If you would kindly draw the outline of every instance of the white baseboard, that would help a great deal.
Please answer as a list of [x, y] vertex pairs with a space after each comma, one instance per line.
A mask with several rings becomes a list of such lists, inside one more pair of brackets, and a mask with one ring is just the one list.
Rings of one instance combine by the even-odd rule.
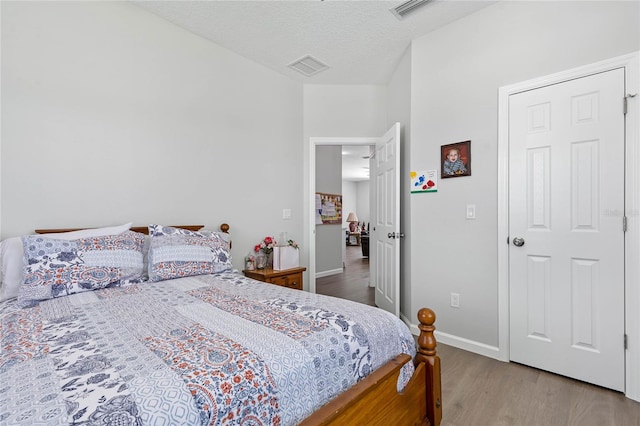
[[338, 269], [330, 270], [327, 271], [317, 272], [315, 276], [317, 278], [319, 278], [333, 275], [342, 273], [345, 271], [341, 268]]
[[[438, 343], [442, 343], [451, 346], [484, 356], [498, 360], [508, 362], [508, 360], [501, 359], [499, 349], [498, 347], [493, 346], [468, 339], [435, 330], [434, 334]], [[420, 332], [416, 324], [408, 322], [406, 317], [402, 314], [401, 318], [409, 327], [413, 335], [419, 335]]]

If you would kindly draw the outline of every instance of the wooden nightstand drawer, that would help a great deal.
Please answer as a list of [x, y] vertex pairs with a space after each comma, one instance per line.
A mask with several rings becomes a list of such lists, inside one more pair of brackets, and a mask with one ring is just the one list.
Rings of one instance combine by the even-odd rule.
[[303, 290], [303, 272], [307, 269], [303, 267], [299, 267], [286, 270], [279, 270], [275, 271], [269, 268], [261, 270], [247, 271], [248, 270], [243, 271], [246, 276], [257, 280], [273, 284], [280, 286], [299, 290]]
[[295, 289], [302, 290], [302, 272], [294, 274], [270, 278], [269, 282], [278, 285]]

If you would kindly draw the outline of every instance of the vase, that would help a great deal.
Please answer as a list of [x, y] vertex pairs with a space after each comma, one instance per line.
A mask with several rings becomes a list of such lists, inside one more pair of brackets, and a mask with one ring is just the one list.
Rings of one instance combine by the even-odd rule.
[[256, 269], [260, 270], [265, 269], [265, 268], [267, 264], [267, 257], [265, 253], [261, 251], [255, 256], [255, 265]]
[[255, 257], [254, 255], [250, 253], [245, 258], [245, 270], [250, 271], [256, 270], [255, 269]]
[[267, 259], [266, 264], [267, 268], [273, 268], [273, 252], [271, 252], [266, 254]]

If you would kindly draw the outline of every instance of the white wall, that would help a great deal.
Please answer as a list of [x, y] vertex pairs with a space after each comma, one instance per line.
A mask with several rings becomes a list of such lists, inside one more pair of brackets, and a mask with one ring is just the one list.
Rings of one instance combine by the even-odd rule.
[[[316, 274], [335, 273], [335, 271], [342, 272], [343, 263], [342, 248], [344, 239], [343, 238], [342, 224], [322, 224], [315, 226], [316, 234], [315, 260], [316, 262]], [[316, 152], [316, 192], [321, 192], [331, 194], [342, 194], [342, 155], [340, 146], [318, 146]], [[344, 203], [342, 205], [342, 215], [345, 216]]]
[[[439, 181], [438, 193], [411, 199], [411, 277], [422, 277], [411, 282], [411, 320], [422, 305], [434, 308], [438, 315], [437, 330], [455, 337], [494, 347], [498, 346], [497, 229], [497, 140], [498, 87], [628, 53], [640, 49], [638, 2], [588, 2], [500, 2], [414, 41], [412, 48], [411, 156], [413, 166], [428, 169], [439, 168], [440, 145], [471, 139], [473, 176]], [[477, 220], [465, 220], [466, 203], [477, 205]], [[460, 309], [449, 307], [451, 291], [460, 294]]]
[[321, 85], [305, 84], [304, 89], [304, 132], [307, 137], [370, 137], [379, 136], [386, 131], [386, 114], [385, 103], [387, 96], [387, 87], [375, 85]]
[[[309, 201], [309, 137], [372, 137], [382, 135], [386, 129], [386, 110], [385, 110], [387, 90], [386, 86], [366, 85], [316, 85], [306, 84], [304, 88], [304, 164], [304, 199]], [[304, 203], [305, 215], [309, 217], [310, 203]], [[316, 250], [328, 250], [322, 244], [316, 244]], [[305, 227], [304, 235], [309, 236], [309, 229]], [[342, 248], [334, 247], [336, 251], [342, 252]], [[303, 241], [308, 245], [308, 238]], [[320, 268], [315, 272], [323, 272]], [[313, 222], [309, 225], [314, 226]]]
[[[2, 97], [1, 196], [2, 238], [32, 232], [33, 228], [111, 225], [131, 221], [140, 226], [153, 222], [169, 224], [200, 223], [215, 229], [223, 220], [231, 224], [236, 268], [241, 266], [242, 258], [262, 237], [286, 231], [291, 238], [302, 240], [303, 180], [302, 84], [254, 63], [125, 2], [2, 2]], [[292, 209], [292, 220], [282, 220], [283, 208]]]
[[358, 194], [357, 189], [356, 182], [342, 180], [342, 187], [343, 215], [343, 221], [342, 228], [349, 229], [349, 224], [346, 220], [350, 212], [354, 212], [359, 220], [361, 220], [358, 202]]
[[360, 181], [355, 182], [356, 198], [356, 208], [359, 220], [362, 226], [362, 222], [370, 223], [370, 180]]

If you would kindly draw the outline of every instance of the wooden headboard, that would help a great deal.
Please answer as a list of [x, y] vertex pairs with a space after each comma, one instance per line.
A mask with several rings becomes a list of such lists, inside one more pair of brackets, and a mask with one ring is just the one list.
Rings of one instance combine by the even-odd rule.
[[[37, 234], [44, 234], [59, 233], [82, 230], [88, 228], [62, 228], [58, 229], [36, 229], [35, 232]], [[202, 229], [205, 225], [172, 225], [173, 227], [195, 231]], [[130, 230], [136, 232], [142, 233], [148, 235], [148, 226], [140, 226], [138, 227], [131, 227]], [[220, 230], [225, 233], [228, 233], [229, 229], [229, 225], [225, 223], [220, 225]]]

